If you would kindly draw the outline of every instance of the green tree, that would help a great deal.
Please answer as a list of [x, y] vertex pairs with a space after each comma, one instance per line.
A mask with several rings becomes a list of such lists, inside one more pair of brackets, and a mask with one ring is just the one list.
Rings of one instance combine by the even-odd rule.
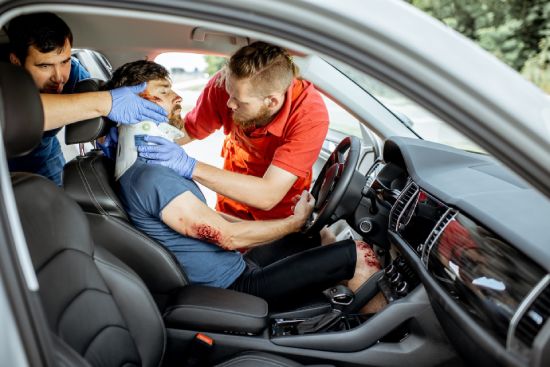
[[544, 79], [543, 75], [549, 71], [548, 62], [550, 55], [549, 45], [550, 41], [550, 1], [546, 0], [408, 0], [414, 5], [468, 37], [518, 71], [544, 89], [540, 82]]
[[539, 47], [541, 51], [538, 54], [526, 61], [522, 70], [522, 74], [530, 80], [548, 93], [550, 93], [550, 35], [541, 40]]
[[222, 68], [225, 64], [228, 58], [216, 56], [207, 55], [209, 56], [205, 56], [205, 61], [207, 64], [206, 72], [211, 76], [213, 75]]

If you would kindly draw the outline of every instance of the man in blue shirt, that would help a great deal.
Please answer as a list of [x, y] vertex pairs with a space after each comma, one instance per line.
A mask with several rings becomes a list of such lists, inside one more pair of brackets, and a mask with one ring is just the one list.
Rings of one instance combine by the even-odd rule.
[[[115, 105], [116, 97], [123, 97], [120, 92], [125, 92], [126, 97], [133, 92], [127, 90], [111, 91], [110, 96], [104, 94], [87, 96], [87, 105], [76, 97], [69, 100], [54, 100], [43, 96], [47, 94], [72, 94], [77, 82], [91, 76], [71, 53], [73, 38], [71, 31], [64, 21], [53, 13], [35, 13], [14, 18], [9, 24], [8, 33], [10, 40], [10, 63], [24, 67], [30, 74], [42, 95], [45, 113], [45, 130], [40, 145], [26, 156], [10, 159], [8, 163], [10, 171], [20, 171], [36, 173], [51, 179], [58, 185], [62, 185], [62, 171], [65, 163], [60, 144], [56, 136], [63, 125], [101, 115], [107, 115], [118, 122], [128, 123], [137, 121], [119, 121], [123, 115]], [[159, 121], [165, 121], [162, 115]], [[158, 106], [153, 105], [154, 109], [158, 110]], [[136, 120], [140, 120], [143, 116], [139, 116]], [[119, 102], [125, 98], [118, 98]]]
[[[316, 293], [340, 281], [349, 279], [348, 284], [353, 291], [366, 281], [380, 266], [369, 266], [376, 260], [374, 253], [368, 245], [350, 240], [324, 246], [313, 246], [291, 240], [287, 235], [300, 230], [313, 210], [314, 198], [306, 191], [296, 198], [292, 215], [283, 219], [260, 221], [246, 221], [217, 212], [207, 206], [203, 194], [194, 182], [172, 168], [156, 164], [148, 164], [144, 158], [137, 157], [135, 145], [144, 140], [143, 136], [135, 135], [134, 147], [120, 146], [119, 150], [127, 150], [135, 160], [119, 179], [121, 199], [134, 225], [173, 252], [192, 283], [237, 290], [260, 296], [273, 303], [279, 301], [285, 297], [302, 295], [307, 292]], [[135, 85], [147, 81], [145, 96], [167, 110], [170, 123], [174, 126], [181, 126], [181, 99], [171, 88], [168, 71], [154, 62], [142, 60], [126, 64], [115, 71], [109, 86]], [[276, 246], [270, 258], [253, 256], [253, 252], [241, 252], [259, 246]], [[150, 126], [144, 131], [152, 131], [147, 140], [152, 144], [163, 139], [161, 130]], [[129, 141], [125, 135], [130, 129], [120, 129], [120, 140]], [[192, 159], [182, 149], [181, 160]], [[118, 156], [124, 160], [128, 157]]]

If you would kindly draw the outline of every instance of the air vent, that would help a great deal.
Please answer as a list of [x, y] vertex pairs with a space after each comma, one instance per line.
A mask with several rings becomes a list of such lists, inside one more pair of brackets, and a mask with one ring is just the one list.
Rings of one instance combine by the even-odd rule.
[[515, 333], [515, 337], [527, 347], [531, 348], [535, 338], [550, 316], [550, 286], [547, 286], [534, 301], [520, 319], [517, 325]]
[[421, 259], [425, 266], [427, 266], [428, 259], [430, 251], [432, 247], [441, 234], [442, 232], [449, 223], [456, 215], [457, 211], [449, 208], [436, 224], [433, 230], [431, 231], [422, 247], [422, 255]]
[[507, 338], [507, 349], [518, 354], [528, 358], [530, 357], [533, 343], [538, 334], [544, 326], [550, 316], [550, 274], [546, 274], [540, 281], [521, 302], [510, 322]]
[[399, 220], [405, 208], [407, 207], [418, 192], [418, 187], [415, 183], [411, 181], [400, 194], [397, 200], [392, 208], [390, 215], [390, 221], [389, 226], [391, 230], [396, 231], [398, 226]]

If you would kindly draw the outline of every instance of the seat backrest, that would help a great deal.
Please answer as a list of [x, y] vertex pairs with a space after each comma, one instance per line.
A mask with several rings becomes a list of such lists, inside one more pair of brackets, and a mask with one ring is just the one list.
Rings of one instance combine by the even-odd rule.
[[[188, 284], [188, 280], [183, 270], [171, 252], [166, 249], [160, 244], [135, 228], [130, 222], [117, 194], [116, 183], [114, 179], [114, 161], [104, 156], [100, 150], [94, 150], [83, 156], [77, 157], [65, 165], [63, 179], [65, 192], [81, 206], [89, 219], [93, 238], [96, 243], [106, 249], [133, 269], [143, 280], [162, 310], [166, 300], [174, 290]], [[113, 124], [104, 118], [95, 118], [66, 126], [66, 140], [67, 144], [90, 142], [106, 134]], [[96, 81], [89, 79], [78, 83], [77, 91], [91, 91], [98, 90], [99, 86]]]
[[130, 223], [114, 188], [116, 184], [114, 180], [114, 162], [98, 151], [88, 152], [85, 157], [77, 157], [64, 166], [64, 191], [79, 204], [87, 216], [95, 243], [106, 249], [121, 260], [136, 272], [145, 283], [159, 305], [160, 310], [164, 308], [165, 303], [173, 291], [188, 284], [185, 274], [174, 255], [157, 242], [138, 230]]
[[94, 366], [159, 366], [162, 359], [166, 336], [162, 319], [154, 301], [143, 283], [135, 273], [112, 255], [94, 246], [87, 220], [79, 206], [51, 182], [40, 176], [16, 172], [12, 177], [13, 189], [20, 218], [40, 287], [40, 295], [50, 327], [67, 344]]
[[[38, 280], [40, 297], [48, 323], [53, 333], [93, 366], [157, 366], [161, 363], [166, 339], [165, 330], [160, 314], [150, 294], [141, 280], [127, 267], [113, 256], [104, 251], [96, 253], [86, 218], [79, 206], [52, 182], [40, 176], [27, 173], [12, 173], [13, 190], [21, 224]], [[0, 64], [0, 81], [3, 136], [7, 154], [11, 158], [25, 153], [40, 142], [43, 126], [43, 117], [41, 100], [33, 81], [23, 68], [10, 65]]]

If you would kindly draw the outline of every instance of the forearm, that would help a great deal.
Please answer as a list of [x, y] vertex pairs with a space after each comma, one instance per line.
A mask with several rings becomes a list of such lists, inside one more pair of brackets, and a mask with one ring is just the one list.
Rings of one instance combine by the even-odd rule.
[[41, 96], [44, 112], [44, 130], [48, 131], [57, 128], [76, 122], [100, 116], [106, 116], [111, 109], [112, 100], [109, 91], [96, 92], [72, 94], [41, 94]]
[[291, 216], [280, 220], [264, 221], [259, 222], [255, 221], [245, 221], [230, 223], [223, 237], [226, 241], [222, 241], [221, 246], [230, 250], [254, 247], [272, 241], [279, 239], [291, 233], [299, 231], [305, 222], [294, 216]]
[[193, 179], [217, 193], [255, 208], [265, 210], [269, 210], [281, 200], [283, 196], [278, 191], [267, 188], [264, 179], [260, 177], [244, 175], [220, 169], [202, 162], [198, 161], [193, 172]]
[[227, 250], [252, 247], [281, 238], [286, 235], [297, 231], [302, 227], [311, 213], [315, 202], [312, 196], [306, 192], [302, 193], [300, 200], [297, 204], [293, 215], [283, 219], [267, 221], [246, 221], [230, 222], [209, 207], [188, 190], [175, 198], [162, 210], [161, 218], [164, 223], [180, 234], [213, 243]]

